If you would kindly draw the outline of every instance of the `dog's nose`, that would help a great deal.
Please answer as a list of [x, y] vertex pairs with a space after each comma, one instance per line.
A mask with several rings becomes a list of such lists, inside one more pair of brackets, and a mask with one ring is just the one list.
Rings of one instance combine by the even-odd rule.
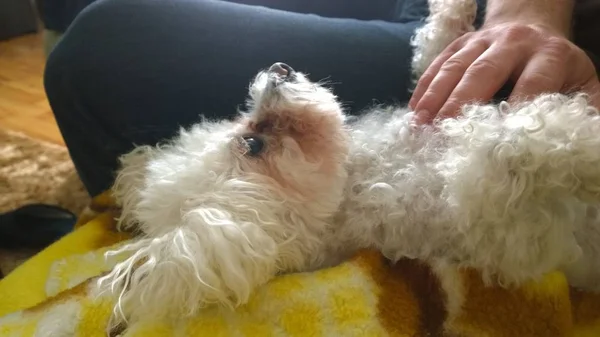
[[275, 73], [283, 77], [287, 77], [291, 75], [294, 71], [293, 68], [286, 64], [281, 62], [276, 62], [278, 63], [274, 63], [269, 69], [269, 72]]

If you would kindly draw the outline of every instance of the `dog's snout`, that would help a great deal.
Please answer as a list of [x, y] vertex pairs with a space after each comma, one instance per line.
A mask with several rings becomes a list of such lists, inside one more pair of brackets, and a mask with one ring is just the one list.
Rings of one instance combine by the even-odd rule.
[[275, 73], [279, 75], [279, 76], [286, 77], [290, 76], [294, 72], [293, 68], [286, 64], [281, 62], [276, 62], [278, 63], [274, 63], [269, 69], [269, 72]]

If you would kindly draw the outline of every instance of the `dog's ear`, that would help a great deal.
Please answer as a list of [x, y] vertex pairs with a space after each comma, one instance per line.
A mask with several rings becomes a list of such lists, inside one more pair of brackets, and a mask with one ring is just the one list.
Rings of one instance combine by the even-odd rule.
[[99, 280], [97, 290], [99, 294], [107, 293], [118, 298], [113, 317], [113, 324], [131, 320], [180, 318], [192, 315], [207, 304], [215, 304], [233, 307], [246, 303], [255, 288], [272, 278], [276, 272], [276, 262], [278, 250], [275, 242], [259, 225], [247, 221], [237, 224], [226, 210], [211, 208], [198, 208], [185, 213], [180, 226], [171, 227], [160, 236], [140, 238], [107, 255], [119, 255], [126, 254], [131, 256], [119, 264], [107, 275]]
[[141, 192], [146, 183], [147, 169], [148, 162], [156, 149], [150, 146], [140, 146], [119, 158], [120, 166], [114, 183], [111, 189], [111, 194], [114, 198], [116, 203], [121, 209], [120, 215], [117, 220], [117, 227], [123, 230], [125, 230], [136, 226], [135, 210], [141, 199]]

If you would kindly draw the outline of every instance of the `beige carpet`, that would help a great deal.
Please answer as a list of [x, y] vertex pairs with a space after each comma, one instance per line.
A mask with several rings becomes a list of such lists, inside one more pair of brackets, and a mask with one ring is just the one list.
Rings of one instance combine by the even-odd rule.
[[[57, 205], [65, 208], [76, 214], [80, 213], [89, 202], [89, 198], [82, 185], [76, 173], [66, 148], [34, 139], [20, 133], [0, 129], [0, 213], [8, 211], [29, 203], [43, 203]], [[29, 251], [12, 251], [0, 250], [0, 270], [5, 275], [30, 256], [36, 252]]]

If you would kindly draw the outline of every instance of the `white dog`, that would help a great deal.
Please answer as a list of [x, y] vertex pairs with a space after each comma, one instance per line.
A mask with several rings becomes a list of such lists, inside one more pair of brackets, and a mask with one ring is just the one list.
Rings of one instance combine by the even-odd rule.
[[[246, 302], [253, 291], [280, 273], [312, 270], [337, 263], [362, 247], [376, 248], [393, 261], [405, 257], [477, 268], [488, 281], [513, 286], [557, 269], [565, 269], [573, 285], [598, 290], [600, 283], [600, 218], [594, 207], [600, 200], [600, 118], [583, 96], [546, 95], [515, 107], [507, 104], [465, 107], [461, 118], [438, 121], [435, 126], [419, 127], [412, 125], [412, 112], [402, 108], [377, 109], [355, 120], [345, 116], [333, 92], [281, 62], [258, 74], [250, 87], [248, 109], [236, 121], [202, 121], [169, 143], [155, 147], [144, 146], [123, 157], [114, 192], [122, 208], [121, 226], [141, 232], [138, 240], [115, 253], [130, 252], [132, 256], [99, 281], [99, 289], [119, 296], [118, 319], [130, 320], [175, 318], [193, 314], [204, 305], [217, 304], [235, 307]], [[438, 8], [414, 41], [429, 41], [416, 53], [415, 66], [421, 70], [445, 44], [470, 28], [474, 8], [470, 0], [435, 2], [460, 6]], [[430, 33], [449, 25], [457, 32], [432, 41]]]

